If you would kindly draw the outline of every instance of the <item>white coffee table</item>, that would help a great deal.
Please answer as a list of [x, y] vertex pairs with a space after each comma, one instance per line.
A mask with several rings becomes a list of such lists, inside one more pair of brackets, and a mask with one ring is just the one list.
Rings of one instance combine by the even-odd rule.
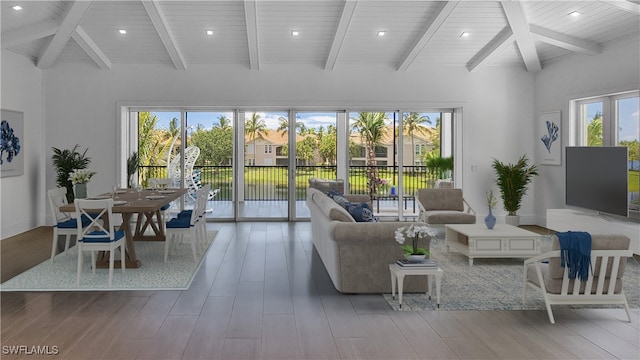
[[398, 286], [399, 304], [400, 309], [402, 308], [403, 286], [404, 277], [408, 275], [427, 275], [427, 293], [431, 300], [432, 277], [435, 277], [436, 283], [436, 296], [437, 306], [439, 309], [440, 301], [440, 293], [441, 279], [443, 275], [443, 270], [438, 267], [403, 267], [394, 263], [389, 265], [389, 269], [391, 274], [392, 290], [392, 298], [395, 300], [396, 282]]
[[484, 224], [452, 224], [450, 225], [445, 225], [445, 235], [447, 250], [451, 248], [466, 255], [469, 259], [469, 265], [472, 266], [474, 258], [527, 258], [540, 254], [540, 239], [541, 235], [507, 224], [496, 224], [494, 229], [487, 229]]

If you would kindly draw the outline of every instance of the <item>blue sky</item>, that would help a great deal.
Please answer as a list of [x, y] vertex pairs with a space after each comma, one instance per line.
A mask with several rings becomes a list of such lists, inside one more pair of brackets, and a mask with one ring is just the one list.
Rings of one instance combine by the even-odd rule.
[[[336, 121], [336, 112], [297, 112], [298, 120], [303, 122], [307, 128], [314, 128], [318, 129], [322, 125], [325, 129], [330, 125], [335, 125]], [[233, 112], [187, 112], [187, 121], [189, 126], [200, 124], [206, 129], [211, 128], [219, 123], [219, 117], [223, 115], [232, 120]], [[288, 116], [288, 112], [258, 112], [264, 121], [269, 129], [277, 129], [280, 125], [279, 118]], [[180, 118], [180, 112], [153, 112], [154, 115], [158, 116], [158, 123], [157, 127], [168, 129], [172, 118]], [[422, 113], [431, 119], [431, 124], [424, 124], [428, 126], [435, 127], [435, 120], [439, 115], [439, 113]], [[392, 113], [388, 113], [387, 117], [392, 120]], [[350, 113], [350, 116], [356, 116], [357, 113]]]

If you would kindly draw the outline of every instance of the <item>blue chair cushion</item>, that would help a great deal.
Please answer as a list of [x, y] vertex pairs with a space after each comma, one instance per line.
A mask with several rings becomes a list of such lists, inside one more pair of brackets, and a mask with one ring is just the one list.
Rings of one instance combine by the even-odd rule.
[[[124, 230], [118, 230], [114, 232], [114, 239], [110, 239], [107, 232], [101, 231], [94, 231], [87, 234], [85, 236], [82, 240], [82, 242], [87, 243], [101, 243], [114, 242], [123, 238], [125, 234]], [[97, 236], [99, 237], [86, 237], [87, 236]]]
[[371, 209], [367, 203], [356, 204], [351, 202], [346, 208], [348, 212], [349, 212], [356, 222], [378, 222], [377, 218], [373, 214]]
[[171, 203], [167, 204], [161, 208], [161, 211], [165, 211], [170, 208], [171, 204], [169, 204]]
[[[69, 229], [76, 228], [77, 226], [77, 219], [73, 218], [62, 222], [57, 223], [56, 226], [59, 228]], [[88, 226], [91, 222], [91, 221], [87, 216], [83, 214], [81, 217], [82, 225], [84, 227]]]
[[177, 217], [179, 218], [174, 218], [169, 221], [166, 225], [167, 228], [189, 228], [190, 226], [190, 218], [186, 217]]
[[192, 214], [192, 210], [183, 210], [176, 216], [179, 218], [190, 218]]

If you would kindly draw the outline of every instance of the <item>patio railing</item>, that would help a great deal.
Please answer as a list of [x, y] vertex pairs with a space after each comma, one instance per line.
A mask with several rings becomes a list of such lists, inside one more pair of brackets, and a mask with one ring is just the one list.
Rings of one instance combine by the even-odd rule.
[[[288, 200], [288, 166], [245, 166], [244, 200], [279, 201]], [[234, 182], [232, 166], [197, 166], [193, 169], [199, 169], [202, 184], [210, 183], [213, 189], [221, 189], [213, 201], [231, 201]], [[313, 177], [332, 179], [336, 178], [336, 166], [297, 166], [295, 177], [295, 194], [296, 200], [305, 200], [308, 186], [308, 180]], [[429, 172], [425, 166], [404, 166], [403, 178], [404, 194], [415, 195], [416, 189], [432, 187], [437, 179], [437, 175]], [[349, 166], [349, 192], [356, 194], [367, 194], [367, 166]], [[387, 185], [378, 187], [378, 192], [389, 192], [392, 185], [398, 184], [398, 166], [376, 166], [378, 177], [387, 181]], [[139, 170], [140, 180], [145, 184], [147, 178], [158, 177], [167, 177], [166, 166], [141, 166]]]

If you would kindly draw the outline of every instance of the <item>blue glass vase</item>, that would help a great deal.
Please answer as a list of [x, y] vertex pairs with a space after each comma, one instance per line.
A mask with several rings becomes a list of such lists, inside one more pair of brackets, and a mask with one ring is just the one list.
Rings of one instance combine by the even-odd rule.
[[487, 228], [489, 229], [493, 229], [496, 223], [496, 218], [492, 213], [492, 211], [490, 207], [489, 209], [489, 214], [485, 217], [484, 221]]

